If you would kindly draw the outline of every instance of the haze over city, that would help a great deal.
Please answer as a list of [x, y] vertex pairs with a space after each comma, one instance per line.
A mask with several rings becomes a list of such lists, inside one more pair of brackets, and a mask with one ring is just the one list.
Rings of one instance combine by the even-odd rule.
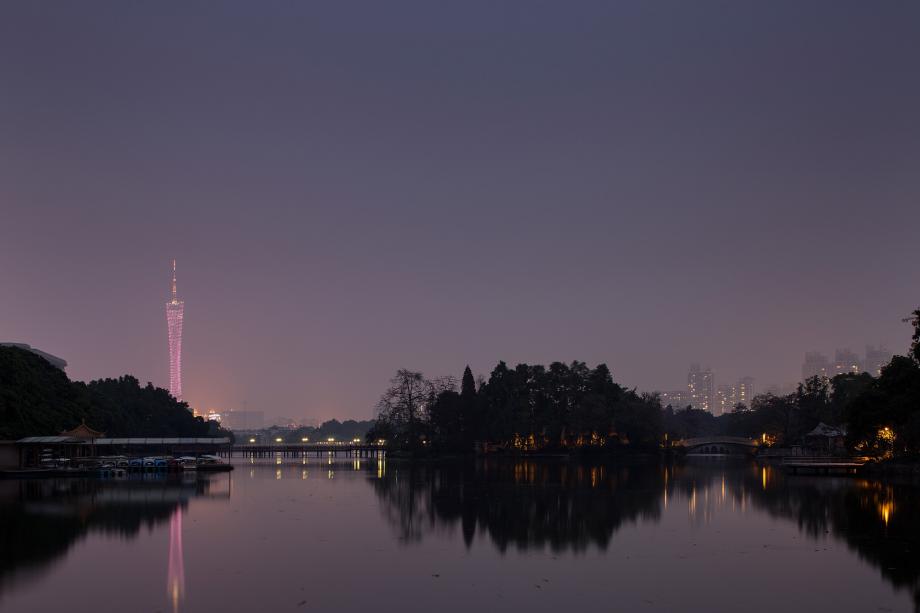
[[920, 283], [917, 220], [920, 195], [920, 2], [905, 0], [682, 0], [246, 1], [5, 0], [0, 15], [0, 612], [170, 613], [598, 611], [665, 613], [920, 612]]
[[32, 2], [0, 6], [0, 124], [0, 341], [22, 341], [67, 359], [69, 377], [85, 380], [131, 374], [165, 388], [169, 381], [164, 303], [170, 298], [171, 259], [178, 260], [178, 294], [185, 302], [183, 397], [197, 409], [250, 407], [272, 415], [366, 419], [396, 368], [459, 376], [466, 364], [485, 376], [497, 362], [605, 361], [622, 384], [648, 391], [680, 388], [693, 361], [712, 367], [719, 383], [753, 375], [761, 386], [798, 381], [805, 352], [883, 344], [898, 354], [907, 351], [905, 318], [919, 301], [915, 216], [920, 197], [919, 36], [920, 4], [891, 2], [500, 4], [468, 1], [453, 8], [420, 2], [308, 5], [278, 4], [255, 14], [242, 3], [200, 4], [64, 4], [52, 13]]

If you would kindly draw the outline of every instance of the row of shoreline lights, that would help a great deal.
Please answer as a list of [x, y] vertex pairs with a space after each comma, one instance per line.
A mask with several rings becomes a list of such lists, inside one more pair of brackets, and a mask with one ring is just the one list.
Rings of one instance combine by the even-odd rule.
[[[317, 444], [347, 445], [348, 444], [359, 444], [362, 440], [357, 437], [353, 439], [349, 442], [345, 441], [336, 441], [334, 437], [330, 437], [325, 441], [318, 441]], [[274, 443], [283, 443], [284, 439], [281, 437], [276, 437]], [[378, 439], [375, 444], [384, 446], [385, 442], [383, 439]], [[302, 436], [301, 443], [308, 443], [310, 438]], [[249, 438], [249, 443], [253, 444], [257, 442], [257, 438]]]

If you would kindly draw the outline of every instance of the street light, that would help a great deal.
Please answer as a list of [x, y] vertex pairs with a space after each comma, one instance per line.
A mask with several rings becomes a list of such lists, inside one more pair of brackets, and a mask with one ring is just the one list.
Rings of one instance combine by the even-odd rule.
[[255, 443], [256, 441], [256, 439], [254, 438], [250, 438], [249, 441], [249, 443]]
[[284, 440], [280, 437], [277, 437], [275, 440], [275, 442], [280, 443]]
[[302, 437], [302, 442], [306, 443], [307, 442], [309, 441], [308, 437]]

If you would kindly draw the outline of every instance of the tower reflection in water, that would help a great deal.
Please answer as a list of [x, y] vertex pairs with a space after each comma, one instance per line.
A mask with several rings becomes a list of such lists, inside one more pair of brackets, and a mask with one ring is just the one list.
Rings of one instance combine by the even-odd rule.
[[[920, 487], [908, 481], [823, 477], [787, 477], [780, 468], [743, 463], [682, 464], [487, 458], [472, 461], [414, 462], [378, 459], [333, 462], [325, 457], [311, 463], [250, 465], [247, 477], [266, 487], [248, 489], [234, 505], [243, 512], [228, 516], [238, 530], [248, 530], [266, 520], [260, 506], [246, 507], [246, 496], [274, 492], [275, 499], [310, 513], [316, 508], [291, 499], [289, 492], [309, 485], [324, 493], [354, 492], [348, 481], [362, 480], [379, 504], [371, 507], [403, 548], [432, 537], [458, 539], [468, 549], [569, 552], [617, 550], [613, 543], [618, 532], [630, 533], [638, 524], [663, 524], [686, 531], [710, 524], [719, 532], [724, 517], [731, 517], [731, 524], [756, 531], [768, 526], [763, 538], [769, 539], [775, 521], [789, 522], [815, 543], [833, 539], [849, 546], [839, 554], [855, 554], [897, 589], [909, 592], [920, 611], [920, 524]], [[42, 574], [89, 534], [133, 540], [146, 528], [156, 528], [154, 561], [160, 569], [143, 581], [164, 609], [187, 610], [194, 606], [186, 591], [184, 567], [184, 528], [197, 500], [230, 504], [231, 473], [188, 479], [137, 477], [123, 481], [84, 479], [0, 481], [0, 520], [5, 537], [0, 548], [0, 596], [14, 592]], [[216, 555], [232, 553], [239, 544], [232, 540], [218, 540]], [[197, 597], [214, 597], [213, 585], [192, 586]], [[167, 553], [166, 599], [163, 603], [163, 555]], [[745, 562], [752, 572], [758, 567], [755, 555]], [[254, 572], [253, 589], [265, 589]], [[655, 552], [666, 560], [670, 554], [666, 548]], [[334, 480], [328, 480], [330, 467], [337, 469]], [[162, 542], [168, 525], [169, 545]], [[762, 566], [765, 577], [774, 569]], [[194, 522], [189, 530], [201, 530]]]
[[179, 604], [184, 596], [185, 590], [184, 558], [182, 540], [182, 508], [178, 506], [170, 517], [169, 540], [169, 550], [167, 580], [167, 593], [172, 605], [174, 613], [178, 612]]
[[146, 529], [168, 525], [167, 596], [174, 612], [178, 610], [185, 597], [183, 517], [194, 499], [230, 503], [231, 472], [213, 475], [133, 474], [125, 479], [77, 479], [73, 478], [0, 481], [0, 597], [13, 593], [46, 573], [76, 545], [92, 534], [132, 541]]

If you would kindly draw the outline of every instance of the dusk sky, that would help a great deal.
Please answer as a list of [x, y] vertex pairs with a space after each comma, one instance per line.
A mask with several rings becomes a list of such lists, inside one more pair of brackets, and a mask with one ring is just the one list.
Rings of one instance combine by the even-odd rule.
[[186, 400], [199, 409], [249, 407], [276, 416], [366, 418], [394, 372], [400, 367], [459, 376], [466, 364], [486, 377], [496, 362], [606, 361], [618, 382], [644, 391], [681, 388], [691, 361], [713, 367], [717, 385], [751, 374], [759, 387], [797, 381], [804, 352], [884, 343], [896, 353], [907, 350], [910, 331], [901, 320], [920, 304], [917, 223], [920, 202], [920, 3], [845, 1], [430, 2], [23, 2], [0, 4], [0, 341], [24, 342], [67, 359], [71, 378], [83, 380], [127, 374], [167, 387], [166, 303], [172, 257], [178, 261], [178, 295], [185, 300], [184, 383]]

